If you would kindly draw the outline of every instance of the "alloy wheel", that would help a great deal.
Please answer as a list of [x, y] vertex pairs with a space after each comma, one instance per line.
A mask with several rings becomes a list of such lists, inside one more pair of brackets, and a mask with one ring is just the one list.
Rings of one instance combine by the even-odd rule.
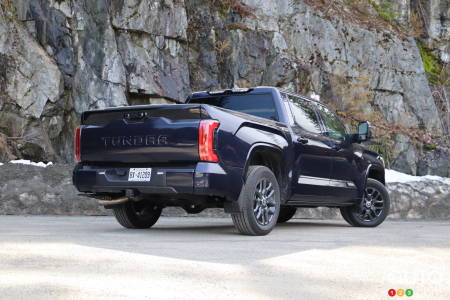
[[364, 197], [359, 208], [358, 216], [362, 221], [366, 222], [370, 222], [375, 220], [380, 217], [384, 209], [385, 202], [381, 193], [376, 188], [372, 187], [367, 187], [364, 194]]
[[275, 190], [274, 190], [272, 182], [267, 179], [263, 178], [257, 183], [256, 188], [254, 195], [254, 201], [253, 210], [256, 221], [261, 225], [267, 225], [272, 221], [275, 214], [276, 207], [276, 203], [274, 197]]

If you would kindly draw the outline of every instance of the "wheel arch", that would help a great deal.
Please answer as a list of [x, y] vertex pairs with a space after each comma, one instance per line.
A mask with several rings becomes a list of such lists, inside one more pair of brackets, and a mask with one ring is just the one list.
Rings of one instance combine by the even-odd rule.
[[243, 171], [244, 177], [247, 173], [248, 168], [253, 165], [262, 165], [268, 167], [274, 174], [280, 186], [281, 196], [282, 197], [281, 202], [284, 203], [288, 187], [287, 172], [285, 164], [283, 158], [283, 151], [278, 147], [274, 145], [265, 143], [257, 143], [252, 146], [249, 151], [247, 157], [246, 163]]
[[385, 185], [385, 170], [381, 168], [377, 167], [373, 165], [371, 165], [368, 167], [366, 179], [369, 178], [374, 179], [380, 182], [384, 185]]

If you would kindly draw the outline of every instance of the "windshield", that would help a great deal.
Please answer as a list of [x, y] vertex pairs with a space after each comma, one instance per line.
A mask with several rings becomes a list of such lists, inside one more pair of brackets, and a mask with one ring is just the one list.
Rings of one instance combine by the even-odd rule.
[[250, 95], [246, 94], [244, 95], [220, 95], [203, 98], [193, 98], [189, 103], [207, 104], [244, 113], [252, 115], [259, 117], [273, 120], [278, 121], [277, 113], [275, 107], [273, 98], [271, 94], [254, 94]]

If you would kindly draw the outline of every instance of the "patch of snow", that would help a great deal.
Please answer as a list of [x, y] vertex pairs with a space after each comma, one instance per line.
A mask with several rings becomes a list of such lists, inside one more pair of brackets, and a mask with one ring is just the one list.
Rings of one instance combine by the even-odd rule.
[[318, 95], [314, 93], [312, 93], [310, 97], [312, 99], [318, 101], [320, 101], [320, 95]]
[[29, 160], [25, 160], [21, 159], [22, 160], [13, 160], [9, 162], [15, 164], [19, 164], [30, 165], [40, 167], [44, 167], [44, 168], [54, 164], [52, 162], [48, 162], [47, 164], [43, 162], [33, 162]]
[[446, 63], [449, 63], [450, 61], [450, 55], [446, 53], [443, 52], [441, 55], [441, 60]]
[[421, 176], [414, 176], [399, 172], [394, 170], [389, 169], [385, 169], [385, 178], [387, 183], [400, 183], [413, 182], [430, 180], [439, 181], [450, 185], [450, 178], [431, 175]]

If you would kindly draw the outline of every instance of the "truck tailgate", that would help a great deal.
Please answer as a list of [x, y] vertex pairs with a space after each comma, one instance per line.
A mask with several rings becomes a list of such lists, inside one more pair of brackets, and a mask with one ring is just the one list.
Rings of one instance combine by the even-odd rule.
[[86, 112], [82, 115], [82, 126], [80, 142], [81, 161], [86, 162], [148, 163], [182, 163], [195, 162], [199, 160], [198, 143], [199, 126], [201, 119], [201, 105], [160, 105], [156, 106], [128, 107]]

